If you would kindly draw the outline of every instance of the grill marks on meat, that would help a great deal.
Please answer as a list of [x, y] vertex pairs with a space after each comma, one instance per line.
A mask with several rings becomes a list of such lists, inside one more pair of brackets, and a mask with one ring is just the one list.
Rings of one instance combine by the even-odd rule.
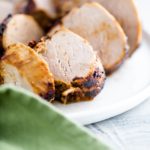
[[0, 22], [0, 57], [2, 57], [4, 53], [4, 50], [2, 42], [3, 36], [3, 34], [6, 28], [7, 28], [7, 24], [12, 16], [12, 15], [9, 14], [2, 22], [1, 24]]
[[1, 25], [5, 25], [5, 29], [2, 34], [1, 37], [1, 44], [4, 49], [6, 49], [9, 45], [17, 43], [22, 43], [27, 45], [29, 42], [35, 40], [35, 41], [39, 41], [43, 34], [43, 32], [42, 30], [33, 18], [33, 17], [27, 15], [21, 14], [17, 14], [19, 15], [15, 15], [8, 19], [5, 19], [4, 23]]
[[78, 34], [89, 41], [93, 48], [97, 53], [101, 59], [105, 69], [107, 73], [112, 71], [118, 68], [125, 58], [127, 53], [127, 42], [126, 37], [122, 29], [113, 16], [97, 3], [86, 3], [88, 4], [84, 4], [81, 8], [76, 8], [74, 9], [67, 15], [62, 19], [62, 23], [65, 27]]
[[[93, 74], [93, 70], [88, 76], [84, 77], [78, 77], [74, 78], [72, 82], [71, 83], [72, 87], [62, 93], [62, 100], [64, 103], [71, 102], [79, 101], [84, 100], [91, 100], [100, 93], [100, 92], [103, 88], [103, 87], [105, 80], [105, 73], [100, 70], [98, 69], [100, 68], [96, 68]], [[95, 77], [95, 72], [98, 75], [96, 76]]]
[[34, 50], [29, 47], [22, 44], [15, 44], [8, 47], [5, 54], [2, 58], [1, 63], [1, 76], [2, 78], [4, 83], [8, 84], [12, 84], [17, 86], [22, 87], [37, 94], [45, 99], [51, 102], [54, 98], [55, 92], [54, 84], [54, 80], [46, 62], [38, 56], [38, 55]]
[[54, 32], [49, 33], [50, 37], [43, 38], [41, 42], [37, 44], [35, 50], [48, 62], [49, 66], [50, 69], [54, 76], [55, 81], [56, 93], [56, 98], [64, 103], [68, 103], [74, 101], [74, 102], [88, 100], [92, 100], [101, 90], [104, 84], [105, 78], [105, 74], [103, 68], [99, 59], [97, 58], [95, 53], [92, 48], [88, 42], [72, 32], [62, 27], [60, 28]]

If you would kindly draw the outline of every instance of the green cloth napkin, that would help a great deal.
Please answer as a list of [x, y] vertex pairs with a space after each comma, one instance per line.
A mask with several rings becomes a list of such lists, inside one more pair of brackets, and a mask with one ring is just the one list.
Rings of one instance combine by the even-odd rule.
[[19, 89], [15, 87], [7, 86], [1, 86], [0, 89], [0, 150], [108, 150], [108, 147], [97, 139], [83, 128], [69, 120], [65, 117], [55, 108], [50, 104], [46, 102], [37, 96], [26, 91], [22, 89]]

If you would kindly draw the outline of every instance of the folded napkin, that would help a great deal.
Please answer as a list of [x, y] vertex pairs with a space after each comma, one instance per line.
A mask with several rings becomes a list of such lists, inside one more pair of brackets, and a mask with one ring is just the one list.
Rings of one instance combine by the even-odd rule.
[[14, 87], [6, 86], [2, 86], [0, 89], [0, 150], [107, 150], [109, 149], [105, 144], [101, 142], [83, 128], [69, 120], [65, 117], [57, 110], [50, 104], [41, 99], [37, 96], [34, 96], [33, 94], [21, 89]]

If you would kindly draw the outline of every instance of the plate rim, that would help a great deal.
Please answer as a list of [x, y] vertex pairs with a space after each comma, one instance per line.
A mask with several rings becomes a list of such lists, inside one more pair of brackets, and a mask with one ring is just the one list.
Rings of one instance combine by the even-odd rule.
[[[92, 111], [92, 114], [83, 114], [78, 117], [78, 115], [68, 114], [64, 113], [65, 115], [71, 119], [72, 119], [79, 123], [83, 125], [88, 125], [94, 123], [103, 121], [108, 119], [122, 114], [128, 111], [129, 111], [137, 106], [142, 103], [146, 101], [150, 96], [150, 84], [149, 86], [145, 88], [139, 93], [131, 97], [127, 98], [126, 97], [122, 103], [122, 101], [116, 104], [115, 102], [115, 104], [108, 107], [107, 108], [108, 112], [106, 114], [106, 107], [104, 111], [105, 112], [99, 111]], [[98, 116], [100, 117], [95, 117]], [[86, 119], [89, 118], [91, 119]]]

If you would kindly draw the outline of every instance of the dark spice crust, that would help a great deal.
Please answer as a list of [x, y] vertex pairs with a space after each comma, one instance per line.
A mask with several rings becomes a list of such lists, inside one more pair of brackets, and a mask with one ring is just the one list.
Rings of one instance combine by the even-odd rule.
[[64, 83], [66, 82], [60, 81], [55, 81], [55, 90], [56, 88], [55, 96], [55, 100], [61, 101], [62, 93], [67, 90], [71, 88], [71, 85]]
[[74, 78], [70, 85], [68, 85], [64, 83], [55, 83], [56, 93], [56, 100], [58, 100], [64, 103], [65, 104], [69, 103], [74, 102], [84, 101], [93, 100], [93, 98], [99, 94], [102, 89], [104, 85], [105, 79], [105, 73], [99, 70], [99, 68], [96, 68], [94, 72], [89, 74], [88, 76], [84, 78], [82, 76], [81, 78], [79, 77]]
[[4, 31], [5, 31], [5, 30], [7, 26], [8, 21], [9, 23], [10, 18], [12, 18], [12, 15], [10, 13], [2, 22], [1, 24], [0, 22], [0, 36], [2, 36]]
[[84, 95], [81, 89], [79, 88], [75, 88], [71, 87], [71, 88], [63, 92], [61, 98], [61, 102], [65, 103], [64, 104], [76, 102], [80, 102], [82, 100], [80, 99], [84, 97]]
[[54, 84], [49, 82], [48, 84], [47, 82], [47, 91], [49, 92], [45, 93], [40, 93], [39, 95], [44, 99], [51, 102], [54, 100], [55, 96], [55, 89]]
[[7, 28], [7, 24], [12, 16], [10, 13], [2, 22], [1, 24], [0, 22], [0, 57], [2, 57], [4, 53], [5, 49], [4, 51], [2, 40], [3, 38], [3, 34], [6, 28]]
[[34, 48], [37, 44], [37, 42], [33, 40], [34, 41], [30, 41], [28, 44], [29, 47]]

